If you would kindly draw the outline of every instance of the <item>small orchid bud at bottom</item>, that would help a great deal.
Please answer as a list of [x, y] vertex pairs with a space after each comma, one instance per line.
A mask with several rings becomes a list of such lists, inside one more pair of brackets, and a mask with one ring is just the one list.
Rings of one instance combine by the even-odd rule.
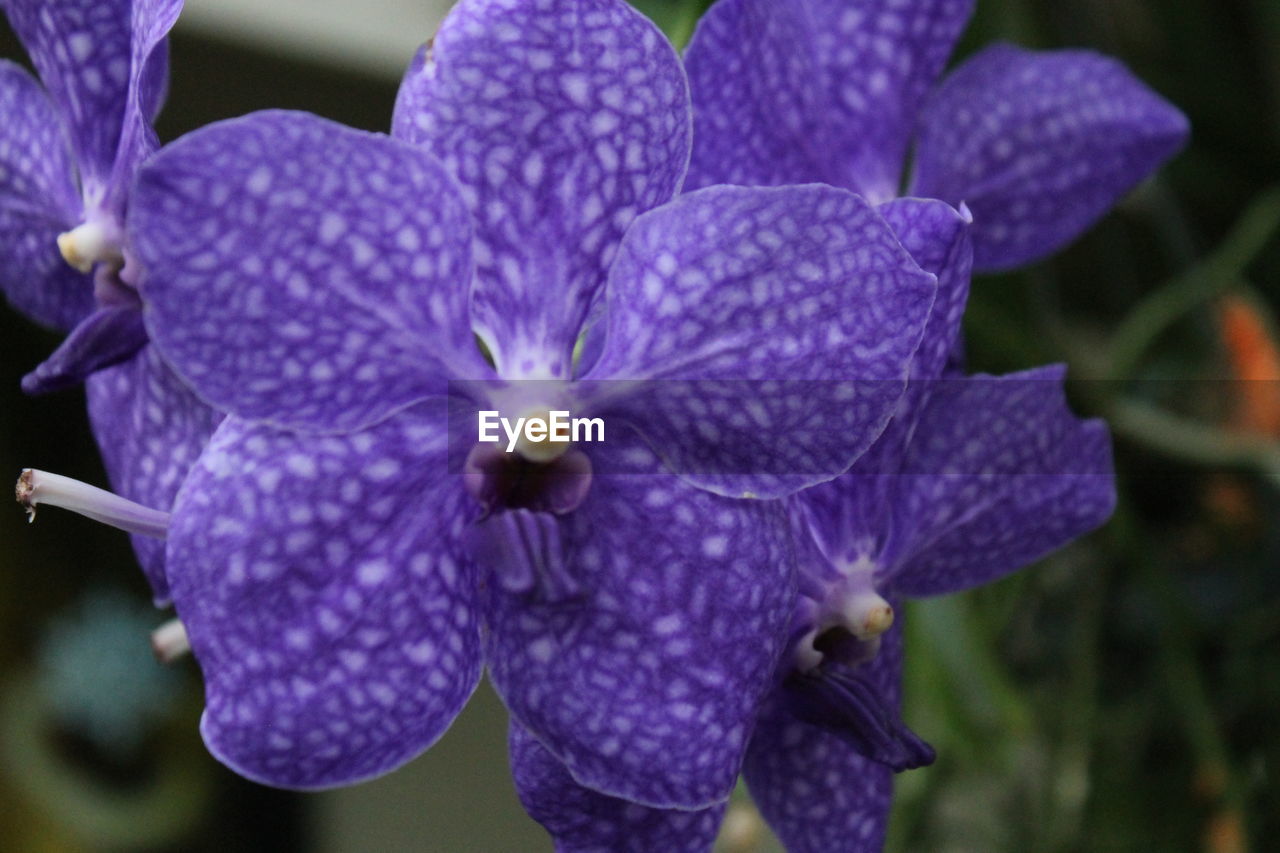
[[173, 619], [159, 626], [151, 635], [151, 644], [154, 655], [159, 662], [165, 664], [171, 664], [191, 651], [189, 639], [184, 624], [178, 619]]

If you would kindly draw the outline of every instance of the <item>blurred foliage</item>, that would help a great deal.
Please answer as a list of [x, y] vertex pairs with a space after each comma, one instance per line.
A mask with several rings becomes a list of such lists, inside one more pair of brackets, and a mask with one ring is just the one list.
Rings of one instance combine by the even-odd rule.
[[[898, 851], [1263, 851], [1280, 833], [1280, 677], [1280, 438], [1268, 424], [1280, 408], [1280, 377], [1269, 374], [1280, 295], [1280, 5], [1275, 0], [979, 0], [979, 11], [959, 49], [960, 58], [997, 39], [1040, 48], [1087, 46], [1116, 56], [1191, 116], [1194, 138], [1186, 152], [1072, 248], [1028, 271], [977, 280], [965, 322], [972, 369], [1000, 373], [1058, 360], [1069, 362], [1078, 411], [1108, 417], [1114, 431], [1122, 502], [1108, 527], [1034, 568], [971, 594], [918, 603], [908, 610], [907, 719], [940, 751], [937, 765], [901, 775], [889, 848]], [[173, 45], [175, 80], [160, 131], [166, 140], [209, 121], [268, 106], [309, 109], [359, 127], [386, 129], [396, 83], [328, 68], [291, 64], [236, 47], [179, 35]], [[87, 523], [23, 527], [18, 511], [0, 515], [1, 541], [22, 545], [0, 551], [0, 672], [30, 668], [42, 625], [92, 583], [125, 584], [142, 601], [146, 593], [122, 537]], [[39, 465], [99, 483], [102, 479], [76, 391], [28, 401], [16, 394], [18, 380], [56, 341], [5, 312], [0, 322], [0, 455], [10, 466]], [[200, 832], [179, 849], [289, 850], [308, 847], [306, 801], [243, 783], [195, 751], [195, 759], [217, 774], [218, 794]], [[36, 838], [27, 849], [77, 849], [36, 817], [22, 823], [8, 804], [28, 802], [0, 777], [0, 839]], [[634, 0], [682, 44], [692, 31], [705, 0]], [[740, 805], [727, 823], [724, 850], [775, 850], [747, 805]], [[422, 830], [423, 849], [464, 849], [437, 832]], [[183, 719], [188, 744], [197, 746], [193, 714]], [[405, 821], [456, 818], [448, 808]], [[2, 56], [21, 55], [6, 33]], [[523, 839], [504, 849], [532, 849]]]

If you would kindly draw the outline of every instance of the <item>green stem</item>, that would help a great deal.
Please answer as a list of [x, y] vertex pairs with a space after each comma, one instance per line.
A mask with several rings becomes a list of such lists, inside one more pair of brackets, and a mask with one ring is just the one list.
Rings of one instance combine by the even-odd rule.
[[1173, 457], [1204, 466], [1236, 468], [1255, 471], [1280, 488], [1280, 443], [1195, 422], [1165, 412], [1149, 404], [1131, 400], [1119, 400], [1108, 409], [1107, 418], [1114, 431], [1146, 446]]
[[1241, 217], [1221, 245], [1203, 262], [1180, 275], [1139, 303], [1118, 328], [1112, 340], [1110, 359], [1110, 377], [1118, 379], [1127, 378], [1133, 374], [1148, 349], [1163, 332], [1184, 315], [1238, 283], [1249, 264], [1275, 236], [1280, 226], [1280, 187], [1274, 187], [1261, 194]]

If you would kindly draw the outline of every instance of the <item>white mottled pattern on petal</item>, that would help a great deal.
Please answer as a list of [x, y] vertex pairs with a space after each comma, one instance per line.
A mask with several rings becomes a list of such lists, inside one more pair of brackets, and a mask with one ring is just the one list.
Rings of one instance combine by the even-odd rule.
[[151, 124], [167, 92], [168, 72], [168, 54], [166, 37], [176, 22], [184, 0], [132, 0], [130, 52], [130, 78], [120, 134], [120, 141], [108, 186], [107, 206], [118, 214], [123, 213], [135, 170], [142, 161], [159, 147], [159, 140]]
[[130, 80], [132, 0], [6, 0], [4, 8], [13, 29], [27, 50], [46, 88], [68, 123], [87, 198], [104, 193], [118, 149]]
[[[544, 603], [491, 586], [489, 661], [492, 680], [514, 716], [588, 788], [650, 806], [699, 809], [725, 799], [733, 788], [758, 703], [773, 682], [773, 668], [782, 650], [794, 598], [792, 544], [779, 503], [719, 498], [657, 471], [660, 463], [637, 440], [611, 436], [608, 452], [593, 453], [595, 472], [590, 494], [579, 508], [562, 517], [560, 528], [566, 564], [586, 592], [577, 600]], [[618, 466], [651, 473], [609, 473]]]
[[974, 0], [719, 0], [701, 21], [686, 55], [695, 107], [696, 135], [689, 180], [695, 188], [714, 183], [779, 184], [820, 181], [851, 188], [879, 202], [897, 195], [919, 104], [938, 77], [973, 10]]
[[938, 281], [937, 293], [920, 347], [915, 354], [911, 370], [912, 380], [930, 380], [940, 376], [961, 332], [961, 322], [969, 295], [973, 250], [969, 235], [971, 220], [966, 211], [958, 211], [943, 202], [927, 199], [903, 198], [880, 205], [877, 210], [886, 220], [903, 246], [922, 269], [936, 276]]
[[435, 424], [444, 411], [424, 405], [403, 412], [370, 430], [345, 436], [300, 436], [229, 418], [218, 431], [179, 495], [169, 539], [169, 572], [175, 604], [205, 677], [206, 709], [200, 729], [212, 754], [243, 775], [270, 785], [311, 789], [351, 783], [391, 770], [423, 751], [443, 733], [476, 686], [482, 665], [473, 568], [456, 545], [474, 505], [446, 469], [443, 430]]
[[519, 797], [527, 812], [545, 828], [552, 837], [557, 851], [568, 853], [710, 853], [727, 805], [722, 803], [700, 810], [657, 809], [606, 796], [577, 784], [561, 763], [514, 719], [509, 726], [509, 742], [513, 777]]
[[62, 258], [55, 239], [78, 222], [82, 213], [66, 136], [52, 102], [31, 75], [13, 62], [0, 61], [0, 177], [0, 288], [13, 306], [41, 324], [69, 329], [93, 309], [93, 287], [90, 277], [72, 269]]
[[691, 133], [687, 83], [677, 55], [658, 28], [621, 0], [462, 0], [446, 19], [432, 45], [419, 54], [402, 83], [394, 119], [394, 134], [437, 153], [462, 184], [477, 220], [477, 280], [473, 297], [474, 321], [493, 353], [500, 373], [507, 378], [568, 377], [571, 353], [581, 326], [599, 292], [621, 235], [636, 216], [670, 199], [678, 191], [687, 164]]
[[1039, 53], [999, 44], [976, 55], [954, 71], [930, 99], [921, 116], [913, 193], [971, 207], [974, 219], [975, 267], [985, 271], [1009, 268], [1040, 259], [1075, 239], [1124, 195], [1181, 148], [1189, 132], [1186, 118], [1116, 61], [1088, 51], [1072, 50]]
[[902, 392], [912, 356], [919, 345], [936, 288], [934, 277], [913, 263], [883, 219], [859, 197], [834, 187], [812, 185], [769, 189], [717, 187], [688, 194], [645, 216], [627, 233], [609, 281], [607, 313], [608, 335], [602, 355], [586, 378], [640, 380], [627, 397], [609, 404], [644, 435], [673, 471], [721, 494], [775, 497], [835, 476], [848, 468], [879, 434]]
[[[152, 508], [168, 512], [184, 479], [223, 417], [199, 401], [163, 362], [153, 346], [146, 346], [128, 361], [89, 376], [86, 386], [89, 417], [112, 488], [124, 497]], [[164, 566], [164, 541], [136, 535], [132, 539], [142, 567], [149, 580], [157, 604], [164, 605], [169, 601], [169, 588]]]
[[141, 170], [128, 220], [134, 249], [141, 264], [148, 332], [176, 369], [208, 402], [240, 416], [309, 430], [340, 431], [363, 428], [416, 401], [443, 391], [449, 377], [473, 378], [486, 372], [467, 324], [467, 288], [470, 277], [470, 217], [451, 178], [429, 154], [385, 136], [361, 132], [303, 113], [263, 112], [206, 127], [166, 147]]
[[802, 3], [776, 0], [719, 0], [702, 16], [684, 54], [693, 105], [695, 136], [686, 189], [698, 189], [718, 184], [771, 186], [811, 182], [843, 183], [840, 165], [827, 155], [823, 87], [814, 83], [821, 77]]
[[884, 432], [846, 474], [796, 495], [820, 548], [834, 559], [856, 561], [860, 556], [875, 555], [893, 526], [891, 497], [900, 485], [898, 473], [921, 413], [959, 338], [962, 316], [969, 291], [972, 250], [967, 217], [940, 201], [921, 199], [898, 199], [877, 208], [919, 265], [938, 277], [938, 290], [921, 344], [913, 357], [909, 384]]
[[1115, 506], [1115, 486], [1109, 434], [1103, 421], [1077, 419], [1068, 408], [1062, 383], [1064, 368], [1047, 367], [999, 377], [979, 376], [939, 382], [921, 416], [909, 452], [903, 461], [893, 505], [894, 526], [880, 557], [886, 584], [896, 592], [911, 596], [934, 595], [979, 586], [1027, 565], [1107, 521]]

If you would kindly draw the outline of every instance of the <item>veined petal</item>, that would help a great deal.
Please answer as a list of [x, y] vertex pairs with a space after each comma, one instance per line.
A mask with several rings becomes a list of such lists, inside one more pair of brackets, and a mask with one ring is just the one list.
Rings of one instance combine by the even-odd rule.
[[303, 113], [263, 112], [205, 127], [164, 148], [140, 173], [129, 216], [133, 247], [140, 264], [148, 330], [174, 368], [209, 403], [243, 417], [305, 430], [350, 431], [375, 423], [399, 409], [444, 390], [448, 377], [473, 378], [486, 372], [465, 317], [470, 264], [470, 218], [453, 182], [431, 155], [384, 136], [360, 132]]
[[897, 199], [878, 208], [915, 261], [938, 278], [938, 290], [921, 343], [912, 360], [910, 381], [890, 421], [876, 442], [861, 456], [848, 473], [801, 495], [825, 553], [834, 559], [854, 560], [887, 533], [886, 521], [890, 508], [887, 498], [894, 490], [905, 450], [912, 438], [917, 420], [960, 340], [962, 318], [969, 291], [972, 254], [969, 213], [935, 200]]
[[687, 83], [678, 57], [659, 29], [622, 0], [464, 0], [454, 7], [432, 44], [420, 51], [401, 84], [392, 133], [438, 154], [462, 185], [477, 219], [477, 277], [473, 298], [473, 320], [505, 378], [568, 378], [573, 347], [623, 232], [636, 216], [670, 199], [679, 188], [687, 165], [691, 134]]
[[34, 78], [17, 64], [0, 59], [0, 152], [0, 168], [5, 176], [0, 192], [0, 259], [0, 288], [13, 306], [39, 323], [64, 329], [74, 326], [93, 309], [93, 285], [90, 277], [71, 268], [61, 256], [56, 237], [77, 224], [82, 213], [75, 186], [75, 175], [64, 130], [52, 102]]
[[814, 83], [822, 79], [805, 3], [794, 0], [719, 0], [701, 18], [684, 54], [693, 104], [695, 136], [686, 189], [697, 189], [717, 184], [768, 186], [812, 182], [839, 184], [840, 164], [831, 161], [822, 86]]
[[697, 128], [689, 181], [692, 188], [714, 183], [780, 184], [819, 181], [847, 187], [878, 201], [896, 197], [920, 102], [940, 73], [971, 14], [974, 0], [863, 0], [720, 0], [702, 19], [686, 54]]
[[155, 151], [159, 145], [152, 123], [161, 106], [167, 90], [168, 74], [168, 54], [166, 37], [176, 22], [183, 5], [183, 0], [134, 0], [131, 4], [131, 24], [129, 85], [122, 120], [119, 143], [109, 182], [106, 205], [118, 215], [123, 214], [134, 173], [143, 159]]
[[[196, 398], [163, 361], [153, 346], [145, 346], [130, 360], [90, 375], [86, 383], [89, 419], [113, 489], [128, 500], [167, 512], [172, 507], [180, 485], [223, 417]], [[148, 537], [132, 536], [133, 544], [159, 607], [169, 603], [169, 586], [164, 566], [165, 542]]]
[[1102, 421], [1077, 419], [1068, 408], [1062, 385], [1064, 369], [1048, 367], [999, 377], [978, 376], [939, 382], [922, 414], [893, 497], [894, 528], [884, 550], [885, 583], [896, 592], [913, 596], [941, 594], [982, 585], [1028, 564], [1102, 524], [1114, 509], [1115, 491], [1109, 435]]
[[[732, 790], [759, 701], [771, 684], [794, 601], [792, 551], [780, 504], [766, 501], [735, 501], [714, 496], [661, 472], [659, 462], [637, 439], [611, 435], [609, 453], [597, 453], [591, 491], [582, 505], [562, 517], [561, 540], [567, 564], [584, 593], [576, 600], [545, 603], [491, 586], [489, 657], [491, 678], [515, 718], [562, 762], [579, 784], [608, 795], [655, 807], [703, 808], [724, 800]], [[628, 473], [613, 473], [618, 462]]]
[[912, 380], [930, 380], [940, 376], [960, 334], [961, 322], [969, 293], [973, 251], [969, 234], [972, 220], [966, 209], [957, 210], [944, 203], [927, 199], [903, 198], [880, 205], [877, 210], [890, 226], [901, 243], [921, 269], [936, 276], [938, 288], [921, 344], [914, 356], [911, 371]]
[[[892, 772], [888, 767], [860, 756], [851, 743], [829, 731], [792, 717], [778, 695], [765, 707], [750, 744], [744, 769], [749, 791], [765, 819], [789, 851], [796, 853], [824, 853], [835, 850], [851, 853], [878, 853], [883, 847], [892, 795]], [[883, 638], [878, 656], [866, 664], [871, 678], [884, 693], [886, 705], [896, 710], [900, 700], [901, 660], [901, 627], [896, 625]]]
[[957, 69], [931, 97], [922, 114], [912, 194], [942, 199], [953, 204], [966, 203], [974, 213], [975, 268], [985, 271], [1010, 268], [1042, 258], [1075, 239], [1117, 201], [1183, 147], [1188, 134], [1187, 120], [1178, 110], [1135, 78], [1121, 63], [1088, 51], [1068, 50], [1039, 53], [998, 44], [976, 55]]
[[5, 0], [4, 8], [13, 29], [26, 48], [44, 84], [69, 126], [87, 202], [103, 198], [118, 149], [130, 80], [132, 0]]
[[473, 572], [457, 545], [472, 504], [445, 466], [443, 410], [424, 403], [359, 434], [326, 437], [304, 436], [230, 418], [220, 428], [181, 491], [172, 516], [168, 555], [174, 602], [206, 680], [206, 707], [200, 729], [212, 754], [244, 776], [270, 785], [306, 789], [351, 783], [392, 770], [429, 747], [446, 729], [479, 682], [481, 658]]
[[627, 234], [610, 275], [605, 349], [587, 379], [640, 380], [607, 405], [639, 429], [674, 472], [723, 495], [776, 497], [843, 473], [880, 433], [903, 390], [911, 356], [918, 348], [936, 288], [934, 277], [915, 265], [884, 221], [859, 196], [827, 185], [773, 188], [714, 187], [686, 195], [640, 219]]
[[712, 849], [726, 806], [722, 803], [699, 810], [656, 809], [604, 795], [579, 785], [559, 761], [514, 719], [509, 727], [509, 742], [512, 770], [517, 792], [527, 812], [545, 828], [552, 837], [557, 853], [703, 853]]

